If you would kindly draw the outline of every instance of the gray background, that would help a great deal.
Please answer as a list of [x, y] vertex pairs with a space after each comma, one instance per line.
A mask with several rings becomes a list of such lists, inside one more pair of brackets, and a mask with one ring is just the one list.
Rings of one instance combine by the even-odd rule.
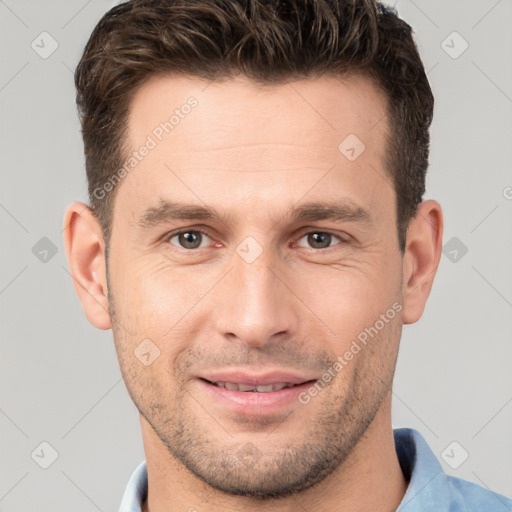
[[[46, 1], [0, 0], [0, 127], [2, 184], [0, 199], [1, 244], [0, 305], [1, 316], [0, 401], [0, 511], [115, 511], [128, 479], [143, 455], [138, 417], [121, 379], [110, 331], [98, 331], [87, 322], [73, 288], [62, 244], [62, 218], [66, 206], [74, 200], [86, 201], [86, 186], [79, 126], [74, 103], [73, 72], [88, 37], [102, 14], [117, 2], [102, 0]], [[512, 496], [512, 264], [512, 159], [512, 30], [512, 4], [511, 0], [449, 1], [402, 0], [396, 3], [400, 15], [413, 27], [436, 99], [427, 196], [439, 200], [445, 212], [445, 251], [425, 314], [417, 325], [405, 326], [395, 381], [393, 425], [417, 428], [426, 438], [447, 472]], [[52, 449], [39, 443], [48, 442], [59, 455], [47, 470], [39, 466], [52, 462]], [[51, 51], [54, 38], [59, 47], [49, 56], [39, 54]]]

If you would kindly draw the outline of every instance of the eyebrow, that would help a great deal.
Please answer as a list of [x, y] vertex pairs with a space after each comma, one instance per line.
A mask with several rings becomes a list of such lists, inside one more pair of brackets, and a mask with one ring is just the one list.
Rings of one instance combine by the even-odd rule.
[[[173, 202], [161, 200], [159, 204], [146, 209], [136, 222], [142, 229], [149, 229], [162, 224], [178, 220], [194, 220], [211, 221], [220, 220], [226, 223], [235, 216], [231, 215], [222, 215], [213, 207]], [[347, 221], [352, 222], [358, 222], [369, 225], [373, 223], [372, 215], [366, 210], [351, 200], [345, 199], [335, 203], [329, 202], [311, 202], [302, 204], [284, 216], [294, 222], [331, 220], [337, 222]]]
[[172, 202], [161, 200], [158, 206], [149, 207], [140, 217], [136, 224], [143, 228], [148, 229], [167, 222], [175, 220], [215, 220], [221, 218], [225, 219], [215, 209], [211, 207], [187, 204], [176, 202]]
[[373, 223], [372, 217], [369, 212], [351, 200], [344, 199], [337, 203], [321, 203], [313, 202], [303, 204], [291, 213], [293, 221], [318, 221], [322, 220], [359, 222], [368, 225]]

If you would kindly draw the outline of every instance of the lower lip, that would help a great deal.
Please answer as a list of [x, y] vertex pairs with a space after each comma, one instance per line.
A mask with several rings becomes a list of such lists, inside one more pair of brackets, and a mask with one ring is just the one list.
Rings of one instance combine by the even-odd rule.
[[277, 414], [282, 412], [294, 404], [299, 404], [298, 396], [309, 388], [314, 384], [314, 380], [305, 383], [277, 391], [265, 392], [246, 392], [231, 390], [214, 385], [202, 379], [196, 379], [202, 392], [207, 394], [207, 396], [234, 413], [251, 416], [268, 416]]

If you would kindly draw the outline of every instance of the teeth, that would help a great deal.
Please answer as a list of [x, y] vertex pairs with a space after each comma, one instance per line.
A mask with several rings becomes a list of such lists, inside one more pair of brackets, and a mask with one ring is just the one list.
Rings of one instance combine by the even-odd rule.
[[261, 385], [256, 387], [256, 391], [259, 392], [270, 392], [276, 390], [274, 387], [274, 385]]
[[257, 387], [249, 385], [245, 385], [241, 384], [237, 385], [238, 384], [233, 384], [231, 385], [239, 391], [247, 392], [248, 391], [254, 391], [258, 388]]
[[256, 386], [239, 384], [227, 382], [216, 382], [212, 383], [220, 387], [225, 388], [230, 390], [246, 392], [269, 392], [282, 390], [282, 389], [295, 386], [294, 384], [288, 383], [279, 383], [267, 385], [262, 385]]

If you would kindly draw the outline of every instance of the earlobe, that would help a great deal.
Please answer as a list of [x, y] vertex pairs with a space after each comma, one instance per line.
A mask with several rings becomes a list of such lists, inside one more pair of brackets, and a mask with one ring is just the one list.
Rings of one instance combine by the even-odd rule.
[[429, 295], [431, 290], [441, 255], [442, 245], [443, 221], [441, 205], [433, 200], [429, 200], [421, 203], [418, 208], [417, 214], [410, 222], [407, 234], [406, 246], [403, 261], [403, 324], [409, 324], [418, 321], [423, 313]]
[[64, 219], [63, 237], [71, 275], [75, 289], [87, 318], [91, 324], [100, 329], [111, 329], [111, 322], [109, 311], [105, 256], [105, 246], [101, 227], [96, 217], [90, 208], [83, 203], [76, 202], [68, 207]]

